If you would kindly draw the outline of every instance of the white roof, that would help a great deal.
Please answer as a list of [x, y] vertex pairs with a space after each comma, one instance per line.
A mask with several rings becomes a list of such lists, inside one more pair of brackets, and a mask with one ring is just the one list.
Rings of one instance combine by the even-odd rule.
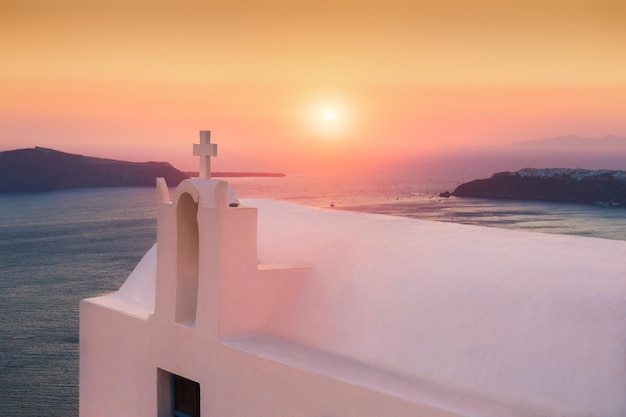
[[313, 265], [313, 274], [295, 300], [272, 322], [271, 331], [275, 335], [404, 375], [424, 379], [509, 404], [519, 404], [561, 415], [626, 416], [626, 315], [626, 242], [583, 237], [545, 234], [304, 207], [284, 202], [254, 199], [243, 202], [259, 208], [259, 261], [266, 263], [306, 263]]
[[[274, 318], [268, 330], [275, 336], [393, 373], [447, 387], [496, 402], [534, 410], [537, 414], [579, 416], [626, 416], [626, 242], [574, 236], [555, 235], [427, 221], [380, 215], [311, 208], [274, 200], [242, 199], [243, 205], [258, 207], [258, 257], [261, 264], [311, 264], [312, 272], [299, 293]], [[116, 295], [145, 309], [153, 309], [154, 291], [152, 263], [156, 261], [153, 248]]]

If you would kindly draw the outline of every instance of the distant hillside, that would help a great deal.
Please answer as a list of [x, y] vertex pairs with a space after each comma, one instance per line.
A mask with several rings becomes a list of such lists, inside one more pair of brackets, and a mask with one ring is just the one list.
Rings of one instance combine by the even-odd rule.
[[510, 145], [515, 147], [526, 148], [532, 147], [541, 148], [557, 148], [574, 149], [589, 148], [598, 150], [615, 148], [620, 149], [626, 149], [626, 137], [622, 137], [615, 135], [608, 135], [598, 138], [591, 138], [572, 135], [541, 139], [512, 142]]
[[459, 185], [451, 195], [460, 197], [471, 197], [553, 201], [618, 206], [626, 206], [626, 171], [603, 170], [565, 169], [534, 169], [529, 168], [514, 172], [503, 172], [494, 174], [491, 178], [476, 180]]
[[46, 148], [37, 147], [33, 148], [0, 152], [0, 192], [29, 192], [48, 191], [73, 188], [135, 186], [154, 186], [156, 177], [164, 177], [169, 185], [174, 186], [188, 177], [167, 162], [130, 162], [98, 158], [66, 153]]

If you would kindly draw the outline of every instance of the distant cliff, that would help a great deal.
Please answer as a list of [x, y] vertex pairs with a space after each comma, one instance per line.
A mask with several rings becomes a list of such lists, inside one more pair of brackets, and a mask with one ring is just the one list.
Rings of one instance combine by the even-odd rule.
[[154, 186], [156, 177], [164, 177], [169, 185], [174, 186], [188, 177], [167, 162], [130, 162], [98, 158], [66, 153], [50, 149], [37, 147], [33, 148], [0, 152], [0, 192], [29, 192], [48, 191], [73, 188], [129, 186]]
[[617, 205], [626, 206], [626, 171], [570, 169], [534, 169], [528, 168], [515, 172], [503, 172], [494, 174], [491, 178], [475, 180], [458, 186], [452, 194], [452, 196], [553, 201], [606, 205]]

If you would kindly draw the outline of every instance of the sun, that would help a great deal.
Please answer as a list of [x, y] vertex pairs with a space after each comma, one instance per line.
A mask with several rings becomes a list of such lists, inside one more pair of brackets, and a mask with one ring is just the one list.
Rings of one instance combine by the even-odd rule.
[[352, 136], [352, 122], [354, 119], [354, 110], [345, 97], [338, 97], [327, 94], [320, 94], [316, 95], [303, 97], [303, 100], [300, 114], [303, 122], [306, 122], [306, 126], [303, 126], [306, 135], [312, 138], [326, 140], [333, 140], [345, 139]]

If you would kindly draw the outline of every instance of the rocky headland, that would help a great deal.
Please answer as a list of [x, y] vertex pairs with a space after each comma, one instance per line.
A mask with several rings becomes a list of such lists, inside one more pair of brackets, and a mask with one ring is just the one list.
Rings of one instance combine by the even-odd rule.
[[451, 195], [458, 197], [470, 197], [510, 199], [552, 201], [602, 205], [609, 206], [626, 206], [626, 171], [606, 170], [593, 170], [560, 168], [542, 169], [527, 168], [514, 172], [502, 172], [494, 174], [491, 178], [474, 180], [458, 186]]
[[189, 177], [166, 162], [131, 162], [99, 158], [61, 152], [51, 149], [37, 147], [0, 152], [0, 192], [37, 192], [76, 188], [132, 186], [154, 186], [156, 177], [164, 177], [170, 186], [175, 186], [184, 179]]

